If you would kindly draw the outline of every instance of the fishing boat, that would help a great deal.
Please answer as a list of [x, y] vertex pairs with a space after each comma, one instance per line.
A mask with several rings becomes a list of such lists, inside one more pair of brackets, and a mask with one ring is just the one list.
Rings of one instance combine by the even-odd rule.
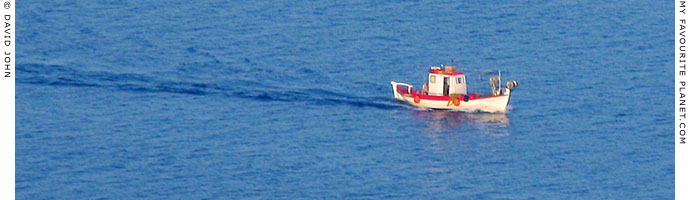
[[439, 67], [430, 67], [427, 81], [421, 90], [415, 90], [412, 85], [393, 81], [390, 82], [393, 89], [394, 97], [399, 100], [406, 102], [413, 106], [432, 109], [455, 110], [469, 112], [474, 112], [478, 111], [482, 112], [501, 113], [506, 112], [512, 91], [519, 84], [515, 81], [507, 81], [505, 87], [501, 86], [501, 72], [498, 70], [498, 76], [490, 76], [489, 81], [491, 88], [491, 93], [468, 93], [467, 86], [467, 76], [461, 72], [457, 72], [455, 66], [441, 66]]

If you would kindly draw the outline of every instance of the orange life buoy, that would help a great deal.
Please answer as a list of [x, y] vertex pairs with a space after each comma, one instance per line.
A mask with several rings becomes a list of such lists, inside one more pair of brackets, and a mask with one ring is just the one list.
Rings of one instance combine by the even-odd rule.
[[415, 103], [419, 103], [420, 101], [420, 96], [418, 95], [414, 97], [414, 101]]
[[460, 104], [460, 100], [459, 99], [455, 99], [454, 98], [453, 103], [455, 106], [459, 106]]

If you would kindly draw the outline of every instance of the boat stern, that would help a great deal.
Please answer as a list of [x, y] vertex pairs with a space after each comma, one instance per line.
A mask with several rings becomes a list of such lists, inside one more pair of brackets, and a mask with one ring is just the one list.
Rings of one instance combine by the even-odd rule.
[[[394, 95], [395, 98], [399, 100], [405, 100], [402, 94], [398, 91], [398, 87], [400, 86], [404, 86], [408, 88], [408, 91], [412, 89], [412, 85], [407, 84], [403, 83], [399, 83], [394, 81], [389, 82], [391, 83], [392, 88]], [[410, 93], [409, 91], [408, 94]]]

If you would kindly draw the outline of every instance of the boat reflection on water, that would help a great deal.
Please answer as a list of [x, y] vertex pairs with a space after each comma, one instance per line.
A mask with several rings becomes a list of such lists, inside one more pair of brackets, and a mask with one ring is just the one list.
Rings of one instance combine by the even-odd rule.
[[428, 129], [433, 132], [462, 132], [465, 130], [473, 132], [478, 131], [486, 134], [487, 135], [498, 137], [502, 137], [510, 135], [508, 131], [508, 128], [510, 121], [505, 113], [472, 113], [443, 111], [423, 111], [417, 110], [412, 112], [414, 112], [415, 118], [427, 125]]
[[412, 113], [417, 122], [421, 122], [421, 127], [420, 136], [426, 137], [429, 145], [422, 147], [429, 150], [434, 153], [431, 157], [439, 156], [444, 159], [433, 160], [425, 165], [429, 173], [435, 173], [446, 176], [450, 179], [455, 179], [462, 178], [448, 172], [457, 171], [461, 171], [462, 166], [457, 163], [471, 163], [477, 161], [467, 157], [458, 155], [472, 155], [483, 156], [486, 154], [492, 154], [496, 152], [505, 152], [501, 149], [510, 144], [505, 142], [510, 140], [510, 120], [505, 113], [472, 113], [432, 110], [414, 110]]

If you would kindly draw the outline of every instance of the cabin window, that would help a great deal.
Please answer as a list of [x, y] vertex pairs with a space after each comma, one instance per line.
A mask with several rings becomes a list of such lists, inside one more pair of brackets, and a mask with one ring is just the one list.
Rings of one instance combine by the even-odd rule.
[[459, 77], [458, 79], [457, 77], [457, 83], [459, 84], [463, 84], [463, 78]]
[[435, 75], [431, 75], [433, 76], [430, 76], [430, 83], [435, 83], [436, 76]]

